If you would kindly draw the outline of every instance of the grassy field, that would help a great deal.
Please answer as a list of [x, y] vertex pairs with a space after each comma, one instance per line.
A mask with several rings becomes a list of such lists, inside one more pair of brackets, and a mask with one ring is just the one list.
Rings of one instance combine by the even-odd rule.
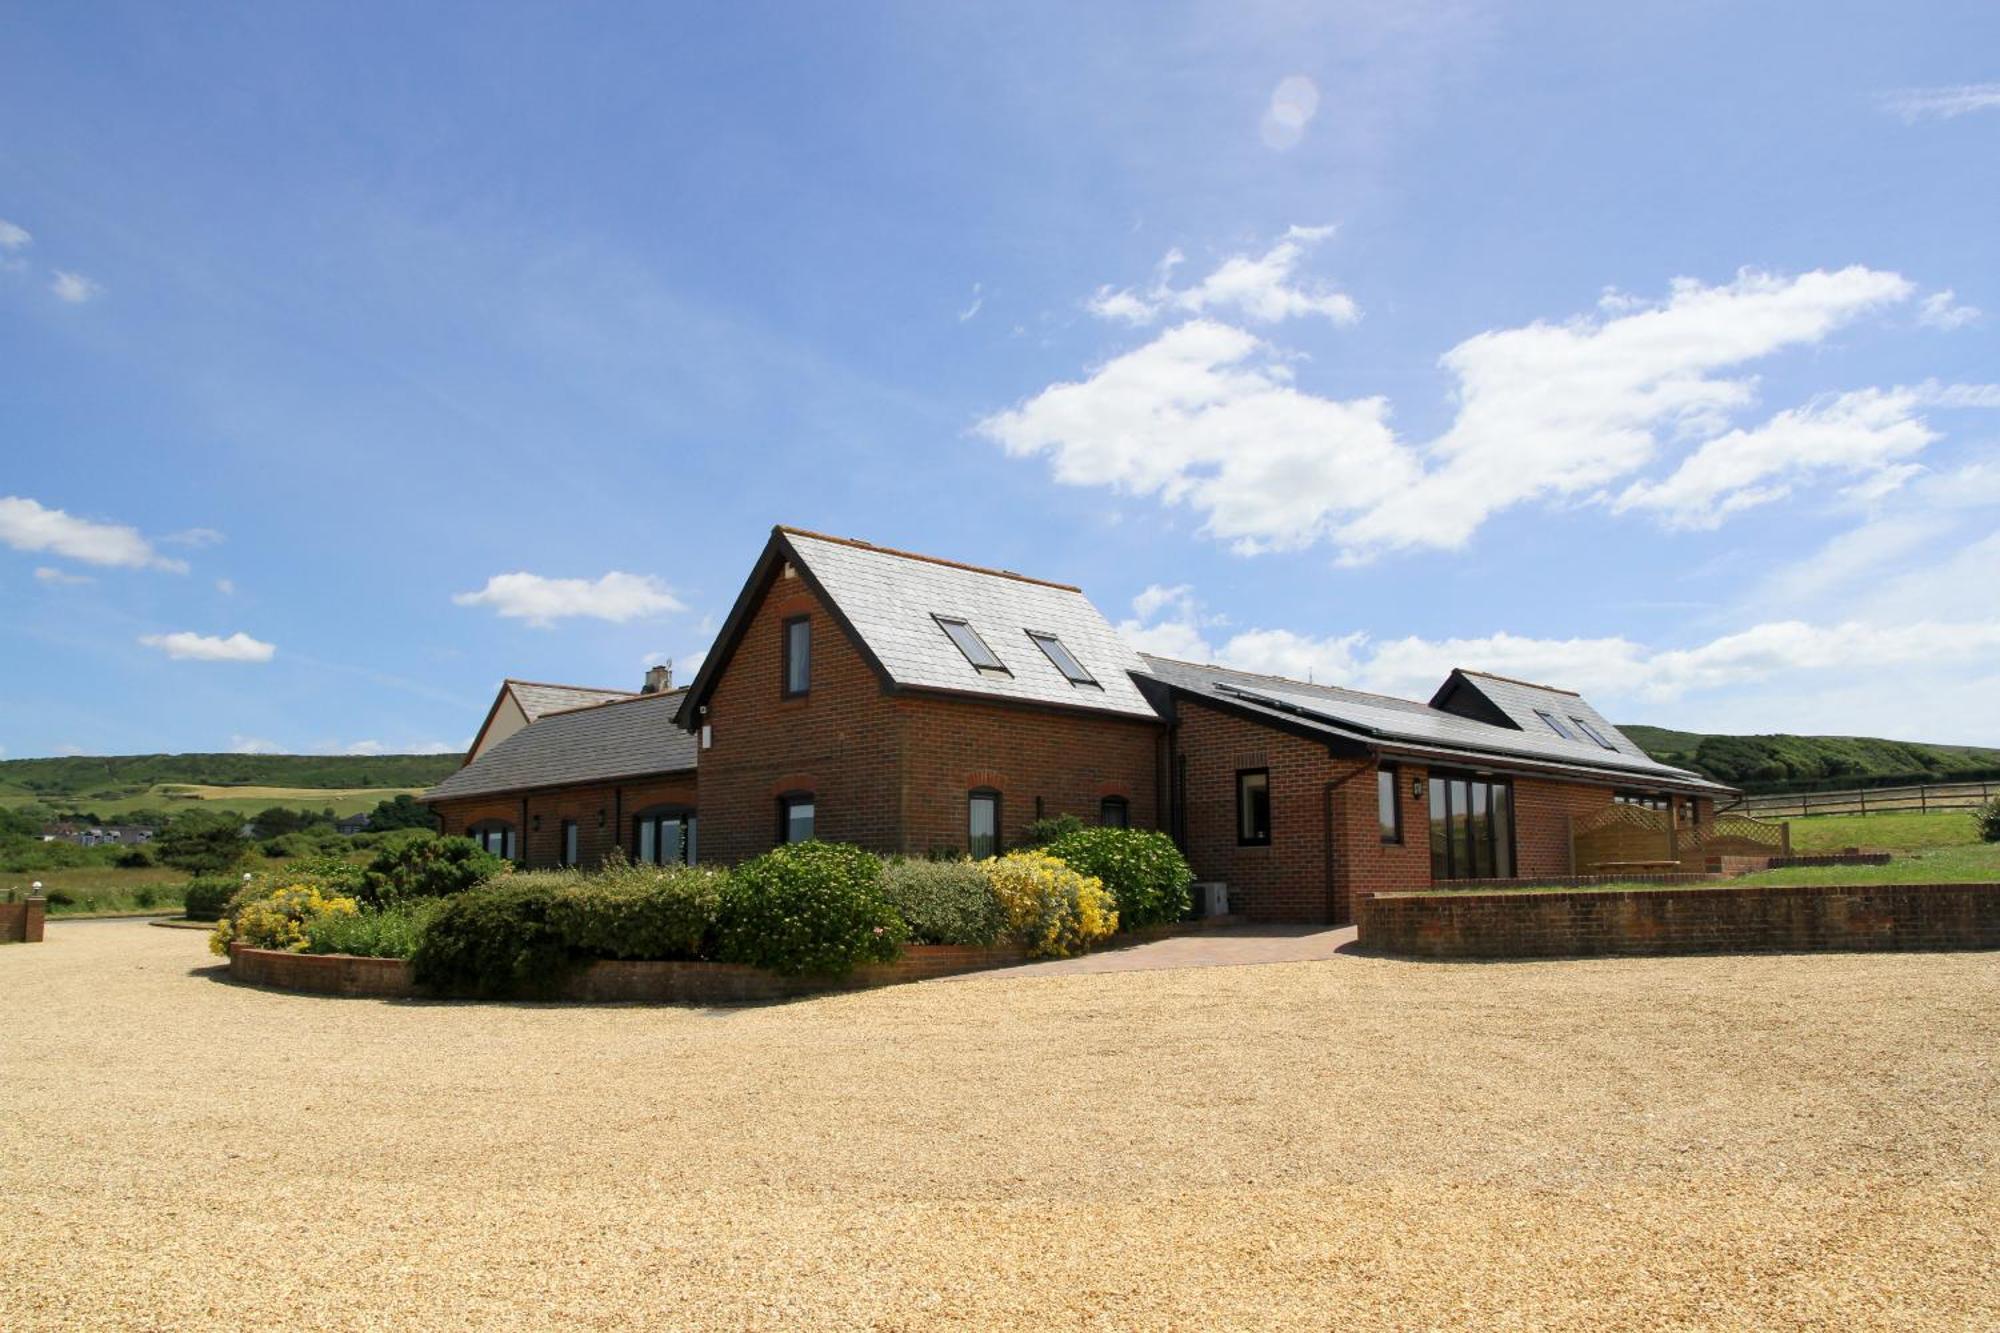
[[130, 868], [83, 867], [0, 874], [0, 896], [27, 897], [34, 882], [42, 882], [44, 895], [56, 894], [68, 897], [72, 902], [50, 902], [47, 912], [51, 916], [113, 915], [171, 911], [182, 906], [182, 890], [189, 877], [185, 872], [165, 867]]
[[[400, 794], [419, 795], [424, 788], [401, 787], [309, 788], [270, 786], [231, 786], [164, 783], [151, 786], [137, 794], [112, 798], [93, 796], [59, 798], [63, 809], [76, 809], [96, 815], [100, 819], [112, 823], [139, 810], [174, 812], [183, 809], [225, 810], [248, 817], [272, 806], [318, 810], [333, 808], [337, 817], [370, 811], [379, 803]], [[44, 799], [28, 793], [0, 793], [0, 805], [17, 806]]]
[[1849, 847], [1899, 852], [1976, 844], [1974, 816], [1969, 812], [1927, 813], [1897, 813], [1866, 815], [1834, 815], [1789, 819], [1793, 852], [1800, 854], [1837, 852]]

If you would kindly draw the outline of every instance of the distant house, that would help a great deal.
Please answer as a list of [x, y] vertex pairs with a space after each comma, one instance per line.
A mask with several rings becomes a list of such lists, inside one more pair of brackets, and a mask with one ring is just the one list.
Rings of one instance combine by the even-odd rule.
[[371, 822], [370, 814], [363, 812], [350, 815], [335, 822], [336, 832], [344, 836], [353, 836], [367, 831]]
[[1348, 922], [1359, 895], [1449, 881], [1543, 877], [1571, 872], [1570, 828], [1623, 802], [1643, 801], [1680, 822], [1709, 823], [1725, 786], [1650, 758], [1575, 692], [1456, 669], [1425, 702], [1138, 654], [1077, 587], [781, 526], [773, 531], [692, 684], [678, 691], [658, 668], [638, 693], [505, 681], [464, 767], [426, 794], [447, 834], [468, 834], [496, 853], [529, 865], [593, 865], [615, 848], [637, 861], [741, 861], [781, 843], [813, 838], [856, 843], [882, 853], [990, 855], [1020, 844], [1032, 822], [1053, 815], [1170, 832], [1202, 878], [1227, 882], [1232, 909], [1258, 919]]
[[152, 829], [143, 826], [131, 825], [102, 825], [97, 827], [98, 842], [130, 846], [141, 845], [151, 841], [154, 834]]

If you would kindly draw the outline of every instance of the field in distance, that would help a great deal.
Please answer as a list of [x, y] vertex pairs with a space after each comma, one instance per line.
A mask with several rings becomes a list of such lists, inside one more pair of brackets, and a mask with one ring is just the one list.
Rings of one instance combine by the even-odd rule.
[[[331, 808], [337, 817], [373, 810], [380, 802], [400, 794], [421, 795], [423, 787], [379, 787], [323, 788], [268, 786], [232, 786], [165, 783], [149, 787], [139, 794], [114, 797], [68, 796], [56, 799], [62, 809], [91, 813], [111, 824], [138, 811], [176, 812], [183, 809], [223, 810], [249, 816], [273, 806], [316, 811]], [[20, 806], [41, 800], [30, 793], [0, 793], [0, 805]]]

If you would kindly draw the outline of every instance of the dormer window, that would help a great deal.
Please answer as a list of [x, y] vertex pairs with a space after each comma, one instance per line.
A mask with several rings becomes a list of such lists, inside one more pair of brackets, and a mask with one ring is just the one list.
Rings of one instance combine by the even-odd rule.
[[972, 626], [964, 619], [933, 614], [934, 619], [953, 643], [973, 666], [982, 673], [1011, 674], [1006, 667]]
[[1571, 714], [1570, 721], [1594, 742], [1604, 749], [1615, 751], [1617, 747], [1586, 720]]
[[1548, 725], [1550, 729], [1565, 740], [1574, 740], [1578, 738], [1551, 712], [1537, 709], [1535, 714]]
[[1026, 633], [1072, 685], [1102, 688], [1099, 684], [1055, 635], [1030, 630]]

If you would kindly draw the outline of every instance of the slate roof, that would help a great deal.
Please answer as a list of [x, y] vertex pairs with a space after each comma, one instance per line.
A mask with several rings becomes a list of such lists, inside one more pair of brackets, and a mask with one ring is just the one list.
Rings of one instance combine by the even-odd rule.
[[[1561, 741], [1537, 712], [1547, 712], [1559, 719], [1565, 728], [1574, 734], [1582, 730], [1575, 725], [1578, 718], [1613, 745], [1616, 753], [1635, 760], [1656, 763], [1642, 748], [1625, 736], [1580, 695], [1573, 691], [1460, 668], [1455, 670], [1431, 701], [1433, 706], [1458, 711], [1449, 706], [1451, 696], [1462, 690], [1472, 691], [1498, 711], [1524, 733]], [[1581, 738], [1590, 743], [1587, 732]]]
[[635, 697], [635, 692], [515, 680], [510, 678], [505, 683], [530, 723], [550, 713], [557, 712]]
[[419, 798], [432, 801], [693, 769], [696, 763], [695, 737], [673, 724], [673, 718], [685, 691], [669, 691], [650, 695], [637, 695], [565, 711], [548, 713], [498, 743]]
[[[790, 559], [857, 638], [863, 651], [893, 687], [944, 691], [1022, 702], [1056, 705], [1152, 719], [1158, 715], [1130, 678], [1145, 665], [1079, 588], [792, 528], [774, 528], [772, 539], [695, 682], [693, 702], [702, 702], [747, 620], [756, 589], [774, 559]], [[947, 635], [936, 616], [965, 620], [1005, 666], [1006, 672], [977, 670]], [[1098, 683], [1073, 685], [1029, 636], [1030, 631], [1054, 635]]]
[[[1150, 656], [1144, 659], [1153, 677], [1169, 685], [1246, 711], [1326, 734], [1390, 749], [1503, 766], [1520, 765], [1596, 775], [1613, 781], [1644, 782], [1688, 790], [1731, 791], [1700, 775], [1652, 760], [1573, 693], [1523, 685], [1556, 697], [1569, 712], [1590, 718], [1606, 735], [1631, 749], [1607, 750], [1586, 738], [1566, 740], [1549, 731], [1531, 709], [1547, 705], [1531, 694], [1509, 699], [1514, 706], [1526, 705], [1534, 730], [1486, 722], [1419, 702]], [[1505, 678], [1480, 677], [1482, 692], [1486, 682]]]

